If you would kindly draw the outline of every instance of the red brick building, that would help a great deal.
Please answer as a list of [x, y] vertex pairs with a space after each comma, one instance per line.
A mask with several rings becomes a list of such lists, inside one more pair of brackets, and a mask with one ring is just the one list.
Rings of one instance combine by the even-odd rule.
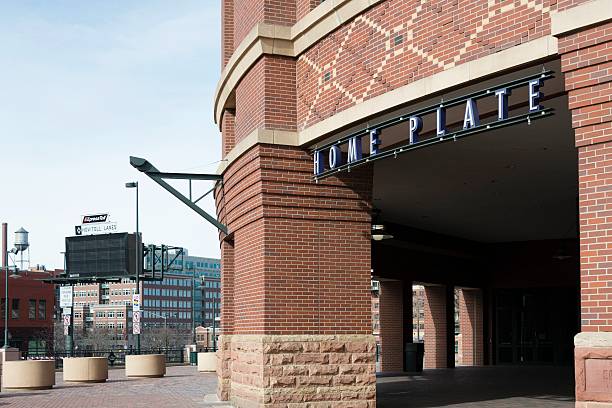
[[[327, 406], [376, 406], [375, 347], [371, 317], [371, 277], [380, 281], [380, 312], [381, 370], [401, 370], [405, 345], [413, 341], [412, 284], [423, 285], [425, 364], [428, 368], [454, 367], [455, 315], [461, 329], [462, 364], [571, 364], [575, 358], [578, 406], [588, 401], [612, 402], [612, 389], [604, 379], [612, 366], [611, 223], [612, 75], [612, 6], [609, 0], [556, 0], [428, 2], [399, 0], [287, 0], [223, 0], [223, 69], [215, 97], [215, 119], [222, 133], [223, 181], [216, 190], [217, 214], [231, 233], [222, 236], [222, 335], [220, 340], [219, 397], [241, 407], [317, 403]], [[378, 225], [384, 226], [385, 236], [372, 241]]]
[[[53, 277], [54, 271], [26, 270], [9, 276], [9, 317], [8, 321], [9, 345], [25, 352], [37, 349], [44, 353], [53, 349], [53, 324], [55, 297], [54, 285], [41, 281]], [[6, 303], [4, 298], [5, 286], [4, 273], [0, 282], [0, 291], [2, 295], [0, 311], [0, 323], [2, 334], [4, 331], [4, 316]]]

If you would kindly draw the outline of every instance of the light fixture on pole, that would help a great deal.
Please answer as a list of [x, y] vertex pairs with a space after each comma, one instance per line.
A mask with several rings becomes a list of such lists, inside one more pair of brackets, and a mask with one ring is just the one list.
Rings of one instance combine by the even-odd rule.
[[[139, 254], [141, 246], [141, 242], [139, 230], [139, 197], [138, 182], [129, 182], [125, 184], [126, 188], [136, 188], [136, 254], [135, 259], [136, 267], [135, 271], [136, 277], [136, 285], [135, 294], [140, 295], [140, 258]], [[141, 348], [141, 342], [140, 333], [135, 334], [136, 338], [137, 354], [140, 354]]]

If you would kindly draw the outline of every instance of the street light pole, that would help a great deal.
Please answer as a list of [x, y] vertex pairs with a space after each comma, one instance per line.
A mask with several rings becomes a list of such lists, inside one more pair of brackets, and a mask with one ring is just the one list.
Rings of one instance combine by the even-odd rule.
[[192, 339], [194, 346], [197, 346], [196, 334], [195, 329], [195, 304], [194, 306], [195, 300], [195, 268], [192, 268], [192, 287], [191, 306], [192, 328], [192, 332], [193, 336]]
[[[125, 184], [125, 188], [136, 188], [136, 258], [135, 262], [136, 264], [136, 285], [135, 294], [140, 295], [140, 254], [141, 242], [139, 228], [139, 197], [138, 182], [130, 182]], [[136, 344], [137, 354], [140, 354], [141, 348], [141, 342], [140, 333], [135, 334], [136, 338]], [[142, 305], [142, 300], [140, 300], [140, 305]]]
[[4, 270], [5, 274], [5, 283], [4, 312], [4, 348], [9, 348], [8, 339], [8, 260], [7, 239], [8, 241], [7, 232], [7, 223], [2, 223], [2, 266]]

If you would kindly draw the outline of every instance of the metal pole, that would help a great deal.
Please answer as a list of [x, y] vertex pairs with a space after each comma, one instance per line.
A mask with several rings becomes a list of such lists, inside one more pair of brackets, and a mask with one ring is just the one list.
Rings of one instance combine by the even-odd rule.
[[[212, 333], [213, 339], [213, 351], [216, 351], [216, 337], [215, 333], [216, 327], [216, 299], [217, 298], [213, 297], [213, 310], [212, 314], [213, 320], [213, 329]], [[213, 292], [211, 293], [215, 293], [217, 292]]]
[[[136, 247], [136, 289], [135, 293], [139, 295], [140, 293], [140, 251], [141, 243], [139, 229], [139, 195], [138, 184], [136, 184]], [[137, 354], [140, 354], [141, 348], [141, 341], [140, 334], [136, 334], [137, 350]], [[143, 304], [142, 300], [140, 300], [140, 304]]]
[[194, 345], [197, 345], [196, 341], [195, 322], [195, 308], [194, 304], [195, 300], [195, 268], [193, 268], [192, 275], [192, 287], [191, 306], [192, 328], [193, 336], [192, 340]]
[[2, 266], [5, 272], [5, 291], [4, 306], [5, 310], [4, 317], [4, 348], [9, 348], [8, 339], [8, 303], [9, 305], [8, 296], [8, 264], [7, 235], [7, 223], [2, 223]]

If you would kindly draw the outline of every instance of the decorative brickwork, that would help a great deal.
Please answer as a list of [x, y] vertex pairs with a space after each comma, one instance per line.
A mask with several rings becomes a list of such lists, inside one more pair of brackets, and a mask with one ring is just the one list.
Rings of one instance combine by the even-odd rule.
[[[543, 36], [550, 33], [550, 11], [556, 10], [557, 0], [430, 2], [424, 1], [388, 0], [366, 12], [330, 35], [299, 57], [297, 68], [298, 106], [297, 120], [299, 129], [303, 129], [361, 102], [412, 82], [455, 66]], [[575, 0], [571, 2], [564, 2], [566, 7], [580, 2]]]
[[424, 345], [425, 349], [424, 360], [424, 368], [447, 368], [447, 327], [446, 304], [446, 288], [443, 286], [425, 286], [424, 309]]
[[480, 366], [484, 364], [483, 324], [483, 306], [482, 293], [480, 290], [460, 289], [458, 298], [461, 339], [460, 346], [461, 364], [471, 366]]
[[381, 345], [380, 368], [382, 372], [398, 372], [403, 371], [403, 282], [399, 281], [380, 281], [380, 307], [379, 311], [380, 317], [380, 337]]
[[232, 371], [231, 376], [231, 400], [236, 407], [263, 407], [292, 406], [375, 407], [375, 364], [374, 355], [375, 343], [372, 335], [308, 335], [296, 336], [236, 335], [229, 338]]
[[609, 192], [612, 181], [612, 168], [610, 158], [612, 151], [612, 22], [561, 37], [559, 41], [559, 51], [562, 55], [562, 64], [572, 117], [572, 125], [575, 131], [579, 157], [579, 196], [581, 263], [581, 297], [582, 331], [612, 331], [612, 277], [609, 260], [612, 250], [610, 246], [612, 231], [610, 216], [612, 209], [612, 199]]

